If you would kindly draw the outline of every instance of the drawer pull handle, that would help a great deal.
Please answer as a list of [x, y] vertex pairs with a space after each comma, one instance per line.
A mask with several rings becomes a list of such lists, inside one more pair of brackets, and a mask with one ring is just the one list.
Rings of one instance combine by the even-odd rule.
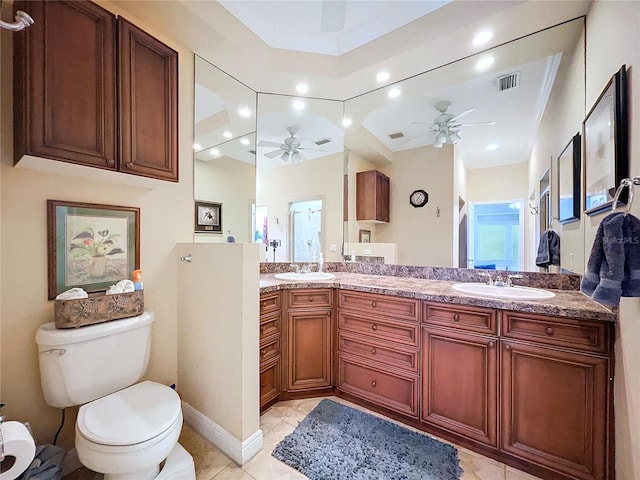
[[488, 344], [489, 347], [491, 348], [495, 346], [495, 342], [494, 341], [490, 341]]
[[314, 301], [313, 300], [313, 299], [310, 295], [308, 298], [309, 303], [310, 302]]
[[267, 329], [268, 328], [264, 325], [262, 326], [261, 327], [261, 332], [264, 333]]
[[373, 324], [372, 327], [371, 327], [373, 331], [376, 331], [378, 327], [377, 326], [376, 324]]
[[133, 168], [134, 164], [131, 162], [126, 162], [124, 165], [126, 168], [131, 169]]
[[374, 300], [371, 305], [372, 305], [373, 308], [376, 308], [377, 304]]
[[377, 384], [375, 380], [371, 381], [371, 386], [375, 388]]
[[107, 159], [106, 161], [107, 165], [111, 166], [115, 164], [115, 160], [111, 159]]
[[377, 352], [378, 351], [374, 348], [372, 348], [371, 352], [374, 356]]
[[262, 303], [262, 308], [266, 308], [267, 307], [267, 303], [265, 302]]
[[455, 321], [459, 321], [460, 319], [460, 318], [459, 314], [454, 314], [453, 319]]
[[260, 383], [260, 387], [262, 388], [266, 387], [266, 383]]
[[552, 336], [554, 333], [553, 329], [551, 327], [547, 327], [545, 330], [545, 333], [550, 336]]
[[260, 352], [261, 356], [264, 356], [266, 353], [266, 349], [262, 349]]
[[511, 348], [510, 345], [506, 344], [508, 345], [505, 345], [505, 349], [508, 350], [512, 349]]

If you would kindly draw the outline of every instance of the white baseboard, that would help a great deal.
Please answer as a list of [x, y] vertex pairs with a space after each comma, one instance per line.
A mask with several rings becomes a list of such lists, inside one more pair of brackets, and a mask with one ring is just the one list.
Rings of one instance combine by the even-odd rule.
[[263, 448], [263, 432], [259, 429], [242, 442], [212, 420], [185, 402], [182, 402], [184, 421], [200, 434], [219, 448], [239, 465], [243, 465], [256, 455]]
[[79, 460], [76, 449], [74, 448], [66, 452], [62, 465], [62, 475], [63, 477], [73, 472], [83, 466]]

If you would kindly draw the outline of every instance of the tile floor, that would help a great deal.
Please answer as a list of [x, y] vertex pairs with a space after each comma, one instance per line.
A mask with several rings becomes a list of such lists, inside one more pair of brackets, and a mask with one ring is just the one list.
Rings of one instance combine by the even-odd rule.
[[[264, 449], [241, 468], [237, 465], [212, 444], [185, 424], [179, 441], [194, 457], [197, 480], [303, 480], [308, 478], [272, 457], [270, 452], [285, 436], [292, 432], [299, 422], [320, 402], [322, 398], [278, 402], [261, 416], [260, 424], [264, 437]], [[457, 447], [461, 466], [464, 472], [460, 480], [541, 480], [535, 477], [463, 448]], [[97, 480], [94, 473], [83, 468], [64, 477], [64, 480]], [[384, 418], [388, 418], [336, 397], [326, 397], [333, 400]]]

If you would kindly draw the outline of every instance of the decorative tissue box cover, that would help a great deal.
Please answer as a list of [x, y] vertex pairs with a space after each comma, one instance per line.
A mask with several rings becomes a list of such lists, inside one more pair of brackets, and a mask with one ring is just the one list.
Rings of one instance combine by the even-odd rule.
[[136, 316], [142, 314], [144, 310], [143, 290], [127, 293], [108, 295], [101, 293], [90, 294], [88, 298], [65, 300], [55, 300], [55, 328], [74, 328], [124, 318]]

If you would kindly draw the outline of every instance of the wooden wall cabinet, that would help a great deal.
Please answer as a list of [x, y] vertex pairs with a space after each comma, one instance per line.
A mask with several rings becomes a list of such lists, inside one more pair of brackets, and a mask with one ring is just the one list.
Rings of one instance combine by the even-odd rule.
[[389, 177], [376, 170], [361, 172], [356, 173], [356, 220], [361, 221], [386, 222], [390, 222], [390, 182]]
[[14, 147], [16, 163], [27, 155], [178, 182], [177, 129], [177, 52], [141, 30], [90, 1], [29, 1], [16, 3], [14, 8], [29, 11], [36, 20], [34, 25], [14, 36]]
[[288, 291], [287, 316], [286, 329], [284, 334], [286, 345], [286, 366], [283, 381], [287, 391], [293, 393], [331, 388], [333, 383], [333, 370], [332, 299], [332, 289], [297, 289]]

